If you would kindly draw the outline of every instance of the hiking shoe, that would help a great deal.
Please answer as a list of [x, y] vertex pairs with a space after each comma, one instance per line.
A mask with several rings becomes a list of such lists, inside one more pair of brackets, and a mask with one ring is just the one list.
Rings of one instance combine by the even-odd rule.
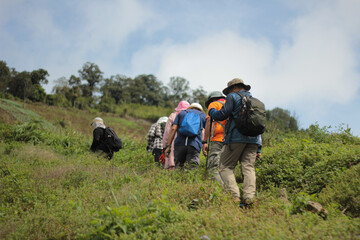
[[239, 204], [240, 208], [244, 209], [248, 209], [249, 208], [253, 205], [254, 201], [253, 199], [248, 198], [246, 199]]
[[254, 200], [249, 198], [248, 198], [244, 200], [245, 205], [252, 205], [254, 202]]

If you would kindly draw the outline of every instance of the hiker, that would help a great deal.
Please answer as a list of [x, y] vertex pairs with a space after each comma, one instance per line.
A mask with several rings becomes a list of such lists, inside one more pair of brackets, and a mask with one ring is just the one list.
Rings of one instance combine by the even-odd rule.
[[147, 141], [148, 143], [146, 149], [153, 154], [155, 163], [159, 163], [159, 157], [161, 156], [163, 149], [163, 138], [166, 122], [167, 124], [168, 117], [160, 117], [157, 121], [156, 123], [152, 124], [152, 125], [149, 130], [147, 136]]
[[183, 169], [186, 163], [188, 168], [191, 169], [198, 168], [200, 161], [199, 157], [202, 146], [202, 133], [206, 123], [206, 116], [204, 113], [202, 106], [198, 103], [192, 103], [189, 108], [178, 113], [173, 123], [169, 137], [167, 145], [165, 148], [165, 155], [169, 155], [170, 151], [170, 146], [177, 132], [177, 135], [174, 141], [174, 152], [175, 168], [179, 168]]
[[[173, 123], [178, 113], [183, 110], [186, 110], [190, 105], [191, 104], [186, 101], [180, 101], [178, 105], [175, 109], [175, 112], [171, 113], [167, 121], [163, 138], [163, 147], [166, 147], [168, 144], [169, 134], [170, 134]], [[165, 158], [165, 164], [164, 168], [170, 170], [174, 170], [175, 166], [174, 157], [174, 141], [172, 141], [172, 142], [169, 148], [170, 148], [170, 153]], [[175, 139], [176, 137], [176, 132], [174, 138]]]
[[94, 128], [93, 133], [93, 141], [91, 146], [90, 151], [99, 153], [98, 154], [98, 156], [102, 156], [105, 157], [110, 160], [113, 156], [113, 153], [107, 145], [105, 141], [104, 133], [105, 131], [106, 126], [105, 126], [102, 118], [98, 117], [97, 117], [92, 121], [91, 126]]
[[[242, 106], [242, 97], [238, 94], [242, 94], [250, 97], [251, 95], [249, 91], [252, 87], [244, 83], [242, 79], [236, 78], [229, 82], [223, 92], [226, 96], [226, 101], [223, 107], [219, 110], [213, 108], [208, 111], [213, 120], [220, 121], [227, 119], [225, 130], [224, 148], [220, 156], [220, 161], [219, 172], [224, 184], [224, 189], [233, 196], [235, 202], [240, 202], [241, 204], [250, 205], [253, 201], [255, 195], [256, 187], [255, 162], [258, 152], [258, 148], [261, 144], [261, 139], [260, 135], [254, 136], [247, 136], [240, 133], [236, 127], [235, 121]], [[234, 173], [236, 167], [238, 162], [240, 162], [244, 180], [243, 183], [243, 201], [240, 200], [240, 193]]]
[[[212, 120], [208, 114], [205, 129], [205, 133], [203, 139], [203, 145], [202, 150], [205, 157], [207, 157], [207, 169], [211, 175], [212, 179], [223, 185], [223, 182], [219, 174], [219, 170], [220, 154], [223, 148], [224, 130], [226, 124], [226, 120], [222, 121], [216, 121]], [[220, 110], [225, 103], [225, 98], [222, 93], [218, 91], [214, 91], [209, 94], [208, 99], [205, 103], [206, 108], [208, 109], [208, 113], [212, 109]]]

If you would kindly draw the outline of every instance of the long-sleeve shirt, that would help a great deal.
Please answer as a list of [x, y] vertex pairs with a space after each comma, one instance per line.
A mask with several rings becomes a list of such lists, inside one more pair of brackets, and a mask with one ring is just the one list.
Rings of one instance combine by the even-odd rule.
[[160, 124], [156, 123], [154, 123], [150, 128], [148, 132], [147, 138], [148, 144], [147, 148], [149, 151], [153, 151], [153, 149], [163, 149], [163, 131], [161, 128]]
[[109, 148], [106, 144], [104, 137], [105, 128], [98, 127], [94, 129], [93, 134], [93, 141], [90, 150], [94, 152], [100, 150], [108, 154], [108, 157], [111, 158], [113, 154]]
[[[260, 135], [253, 137], [244, 135], [239, 132], [236, 127], [234, 119], [236, 119], [241, 108], [241, 97], [236, 93], [231, 93], [226, 96], [226, 101], [222, 109], [218, 110], [214, 109], [214, 108], [209, 111], [209, 115], [215, 120], [220, 121], [228, 119], [225, 129], [226, 136], [225, 137], [224, 144], [235, 143], [251, 143], [261, 145], [261, 137]], [[242, 91], [242, 93], [251, 96], [250, 92], [246, 91]]]

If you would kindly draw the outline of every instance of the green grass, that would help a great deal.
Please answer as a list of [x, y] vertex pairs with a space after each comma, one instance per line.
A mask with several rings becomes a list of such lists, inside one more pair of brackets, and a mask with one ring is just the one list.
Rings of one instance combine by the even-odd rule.
[[[256, 200], [252, 209], [241, 209], [231, 201], [231, 197], [217, 184], [210, 181], [204, 174], [205, 159], [202, 155], [200, 169], [191, 171], [165, 171], [154, 164], [152, 155], [145, 150], [146, 144], [144, 137], [148, 129], [142, 120], [129, 121], [106, 113], [103, 118], [117, 129], [124, 142], [124, 149], [114, 155], [112, 160], [108, 161], [89, 152], [91, 141], [91, 130], [88, 121], [98, 114], [90, 111], [80, 111], [71, 109], [51, 108], [53, 114], [46, 114], [44, 106], [36, 105], [30, 109], [37, 109], [42, 118], [23, 122], [15, 125], [0, 122], [0, 239], [199, 239], [204, 235], [212, 239], [358, 239], [360, 235], [359, 203], [360, 156], [358, 139], [345, 133], [333, 134], [317, 129], [292, 135], [279, 133], [264, 136], [265, 144], [262, 160], [257, 162], [257, 190]], [[310, 198], [321, 203], [329, 212], [326, 219], [305, 210], [304, 202]], [[278, 189], [286, 186], [289, 200], [280, 199]], [[56, 122], [56, 116], [64, 115], [65, 128]], [[236, 169], [237, 180], [241, 182], [241, 172]], [[51, 122], [56, 128], [48, 126], [41, 121]], [[77, 119], [81, 124], [69, 124]]]

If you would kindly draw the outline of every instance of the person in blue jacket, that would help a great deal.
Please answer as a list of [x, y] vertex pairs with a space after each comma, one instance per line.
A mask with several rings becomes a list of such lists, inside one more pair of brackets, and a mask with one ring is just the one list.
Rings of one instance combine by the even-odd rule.
[[[206, 120], [206, 115], [203, 110], [202, 106], [198, 103], [192, 103], [188, 109], [183, 111], [179, 112], [174, 121], [172, 127], [169, 137], [167, 146], [165, 148], [165, 153], [167, 156], [170, 152], [170, 147], [173, 140], [177, 131], [177, 135], [174, 142], [174, 152], [175, 168], [179, 168], [183, 169], [186, 163], [189, 169], [194, 169], [199, 167], [200, 161], [200, 154], [202, 147], [203, 141], [202, 143], [203, 129], [205, 128]], [[199, 129], [195, 137], [189, 137], [185, 135], [181, 132], [180, 128], [185, 117], [190, 111], [199, 116]]]
[[[246, 95], [251, 96], [250, 90], [251, 86], [245, 84], [243, 80], [238, 78], [235, 78], [229, 82], [223, 92], [226, 96], [226, 101], [224, 105], [220, 110], [212, 109], [210, 110], [209, 115], [215, 120], [220, 121], [228, 119], [225, 128], [224, 150], [221, 154], [220, 159], [219, 173], [224, 183], [224, 189], [234, 197], [234, 201], [245, 205], [249, 205], [253, 203], [253, 199], [255, 195], [256, 189], [255, 160], [260, 153], [258, 153], [258, 149], [261, 144], [261, 135], [253, 137], [243, 135], [236, 128], [234, 119], [237, 117], [241, 107], [241, 97], [235, 92], [241, 92]], [[240, 193], [234, 173], [236, 167], [239, 161], [240, 162], [244, 181], [243, 184], [243, 202], [240, 198]]]

